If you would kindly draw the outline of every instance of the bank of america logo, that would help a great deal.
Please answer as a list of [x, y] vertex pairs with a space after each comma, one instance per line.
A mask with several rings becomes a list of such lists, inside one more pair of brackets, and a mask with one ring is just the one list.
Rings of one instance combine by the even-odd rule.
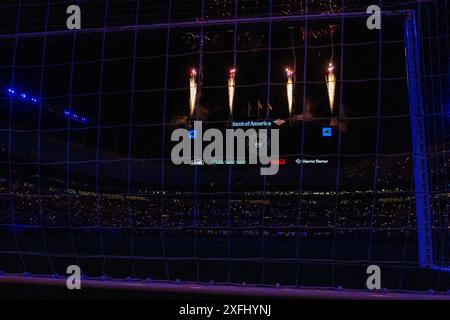
[[278, 120], [273, 121], [276, 125], [280, 126], [284, 124], [286, 121], [285, 121], [281, 119], [276, 119]]

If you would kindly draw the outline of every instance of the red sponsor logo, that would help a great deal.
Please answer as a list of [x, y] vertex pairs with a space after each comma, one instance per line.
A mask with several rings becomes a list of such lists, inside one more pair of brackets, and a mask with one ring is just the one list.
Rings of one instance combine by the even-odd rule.
[[278, 120], [273, 121], [276, 125], [280, 126], [284, 124], [286, 121], [285, 121], [281, 119], [276, 119]]
[[272, 164], [285, 165], [287, 161], [287, 159], [272, 159], [270, 162], [270, 164]]

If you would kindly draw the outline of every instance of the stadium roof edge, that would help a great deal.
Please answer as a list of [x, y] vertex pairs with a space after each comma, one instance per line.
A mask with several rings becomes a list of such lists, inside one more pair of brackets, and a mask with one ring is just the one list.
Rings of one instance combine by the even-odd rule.
[[[193, 21], [171, 22], [149, 24], [116, 26], [112, 27], [90, 28], [75, 30], [62, 30], [8, 34], [0, 35], [0, 40], [23, 38], [29, 38], [51, 36], [60, 36], [84, 33], [120, 32], [126, 31], [147, 30], [169, 29], [188, 28], [204, 26], [215, 26], [239, 24], [249, 24], [275, 22], [304, 21], [305, 20], [325, 20], [357, 18], [368, 16], [367, 12], [344, 12], [342, 13], [312, 14], [263, 16], [259, 17], [248, 17], [224, 19], [213, 19]], [[381, 11], [382, 16], [389, 16], [410, 15], [414, 10], [412, 9], [405, 9], [401, 10], [393, 10]]]

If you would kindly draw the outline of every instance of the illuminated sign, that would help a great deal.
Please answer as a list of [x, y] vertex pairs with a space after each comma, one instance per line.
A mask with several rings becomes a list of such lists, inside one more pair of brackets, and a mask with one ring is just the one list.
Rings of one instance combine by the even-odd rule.
[[197, 137], [197, 130], [189, 130], [189, 138], [192, 139], [196, 139]]
[[270, 159], [270, 164], [285, 165], [287, 161], [287, 159], [272, 159], [271, 161]]
[[325, 137], [332, 137], [332, 128], [330, 127], [325, 127], [323, 128], [322, 129], [322, 136]]

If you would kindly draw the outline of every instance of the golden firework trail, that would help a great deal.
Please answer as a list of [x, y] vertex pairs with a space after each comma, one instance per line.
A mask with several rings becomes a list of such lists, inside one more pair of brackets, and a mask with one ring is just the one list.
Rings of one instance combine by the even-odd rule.
[[287, 82], [286, 87], [287, 91], [288, 107], [289, 114], [290, 116], [292, 115], [293, 105], [293, 81], [294, 73], [290, 68], [286, 68]]
[[261, 110], [263, 109], [262, 104], [261, 104], [259, 99], [258, 98], [257, 105], [257, 115], [259, 118], [260, 114], [260, 110]]
[[189, 99], [190, 107], [190, 116], [192, 117], [193, 114], [195, 110], [195, 107], [197, 95], [197, 73], [196, 69], [192, 69], [190, 73], [190, 101]]
[[327, 87], [331, 114], [333, 114], [334, 110], [335, 97], [336, 83], [336, 77], [334, 72], [334, 68], [335, 68], [332, 62], [331, 61], [328, 65], [327, 72], [326, 77], [325, 75]]
[[229, 110], [231, 116], [233, 113], [233, 108], [235, 92], [236, 83], [235, 82], [236, 70], [235, 68], [231, 68], [229, 71], [228, 78], [228, 88], [229, 106]]

